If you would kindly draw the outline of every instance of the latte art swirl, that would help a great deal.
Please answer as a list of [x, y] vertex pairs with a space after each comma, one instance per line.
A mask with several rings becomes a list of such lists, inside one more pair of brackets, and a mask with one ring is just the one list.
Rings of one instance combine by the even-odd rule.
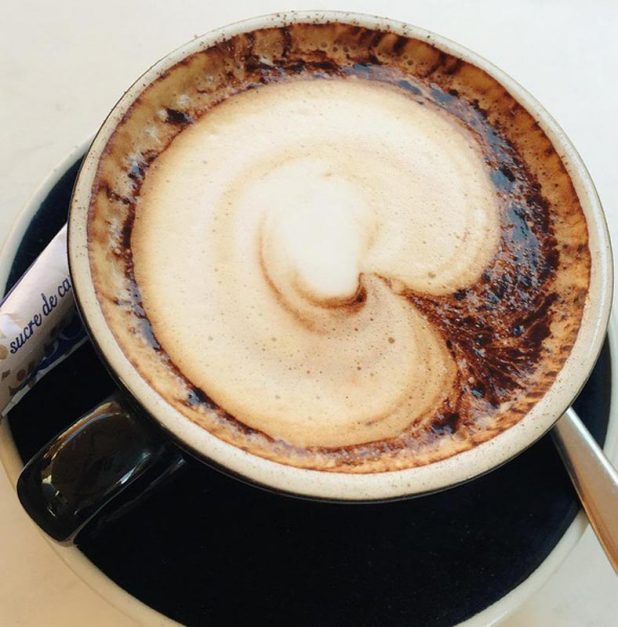
[[[538, 121], [490, 73], [424, 39], [355, 24], [298, 22], [239, 33], [194, 49], [160, 74], [132, 101], [107, 140], [93, 181], [87, 229], [91, 277], [101, 311], [119, 347], [167, 417], [165, 425], [200, 454], [251, 479], [293, 492], [308, 493], [298, 479], [306, 469], [309, 482], [350, 480], [356, 498], [366, 498], [364, 475], [370, 474], [393, 494], [408, 494], [407, 470], [440, 462], [481, 446], [520, 423], [526, 428], [553, 391], [578, 335], [588, 299], [592, 268], [586, 218], [566, 164]], [[309, 489], [309, 493], [342, 496], [346, 490]]]
[[146, 312], [159, 343], [186, 378], [241, 423], [294, 446], [342, 447], [387, 439], [422, 425], [449, 394], [457, 374], [456, 363], [441, 334], [411, 302], [410, 294], [445, 295], [474, 283], [496, 253], [500, 239], [500, 220], [495, 192], [475, 136], [460, 121], [436, 107], [419, 103], [399, 90], [375, 82], [337, 79], [281, 83], [247, 91], [223, 102], [179, 135], [152, 165], [142, 187], [131, 241], [135, 274]]

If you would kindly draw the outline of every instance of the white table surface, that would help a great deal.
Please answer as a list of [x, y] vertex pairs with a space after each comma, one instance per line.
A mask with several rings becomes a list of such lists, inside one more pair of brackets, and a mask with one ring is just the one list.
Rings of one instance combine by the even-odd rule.
[[[531, 91], [557, 119], [577, 147], [590, 170], [604, 204], [613, 240], [618, 242], [618, 179], [616, 175], [618, 147], [618, 2], [611, 0], [566, 1], [552, 0], [438, 0], [434, 1], [322, 0], [225, 0], [155, 0], [0, 0], [0, 241], [5, 237], [16, 216], [41, 180], [69, 151], [91, 135], [126, 87], [154, 61], [195, 35], [237, 20], [282, 9], [329, 8], [381, 14], [422, 26], [460, 42], [496, 63]], [[8, 479], [0, 469], [0, 625], [119, 625], [130, 624], [60, 563], [20, 509]], [[589, 529], [580, 543], [543, 588], [503, 624], [511, 626], [613, 626], [618, 624], [617, 580]]]

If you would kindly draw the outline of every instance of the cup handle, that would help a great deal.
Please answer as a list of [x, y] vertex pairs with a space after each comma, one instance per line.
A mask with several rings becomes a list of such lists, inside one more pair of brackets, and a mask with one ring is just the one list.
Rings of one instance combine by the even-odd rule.
[[131, 410], [125, 401], [118, 395], [106, 400], [84, 415], [65, 431], [42, 448], [23, 468], [17, 484], [17, 492], [22, 505], [34, 521], [52, 538], [64, 544], [72, 543], [80, 531], [123, 491], [138, 480], [146, 483], [140, 495], [185, 464], [182, 454], [155, 423]]

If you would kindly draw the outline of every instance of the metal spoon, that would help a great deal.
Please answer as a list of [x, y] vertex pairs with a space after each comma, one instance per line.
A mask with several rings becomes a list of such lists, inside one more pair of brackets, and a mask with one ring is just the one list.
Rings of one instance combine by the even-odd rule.
[[618, 473], [608, 460], [579, 418], [573, 408], [569, 408], [557, 422], [552, 431], [554, 441], [573, 483], [590, 523], [615, 571], [618, 573]]

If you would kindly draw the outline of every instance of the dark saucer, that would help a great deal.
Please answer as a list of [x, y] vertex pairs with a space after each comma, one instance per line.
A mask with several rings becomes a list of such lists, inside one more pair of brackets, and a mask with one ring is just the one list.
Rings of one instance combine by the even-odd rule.
[[[451, 625], [473, 616], [509, 593], [532, 573], [550, 553], [578, 513], [578, 501], [549, 437], [544, 438], [516, 459], [484, 477], [442, 493], [411, 500], [375, 505], [333, 505], [278, 496], [242, 484], [189, 459], [186, 469], [121, 516], [110, 516], [105, 525], [96, 525], [81, 534], [78, 545], [87, 557], [117, 584], [151, 607], [184, 624], [240, 625], [246, 624], [334, 626]], [[114, 385], [88, 343], [48, 375], [9, 414], [11, 430], [22, 458], [27, 459], [58, 432], [112, 391]], [[11, 270], [9, 285], [23, 272], [64, 221], [77, 164], [67, 171], [42, 203], [25, 234]], [[610, 354], [607, 342], [591, 377], [575, 405], [585, 423], [600, 443], [605, 439], [610, 407]]]

